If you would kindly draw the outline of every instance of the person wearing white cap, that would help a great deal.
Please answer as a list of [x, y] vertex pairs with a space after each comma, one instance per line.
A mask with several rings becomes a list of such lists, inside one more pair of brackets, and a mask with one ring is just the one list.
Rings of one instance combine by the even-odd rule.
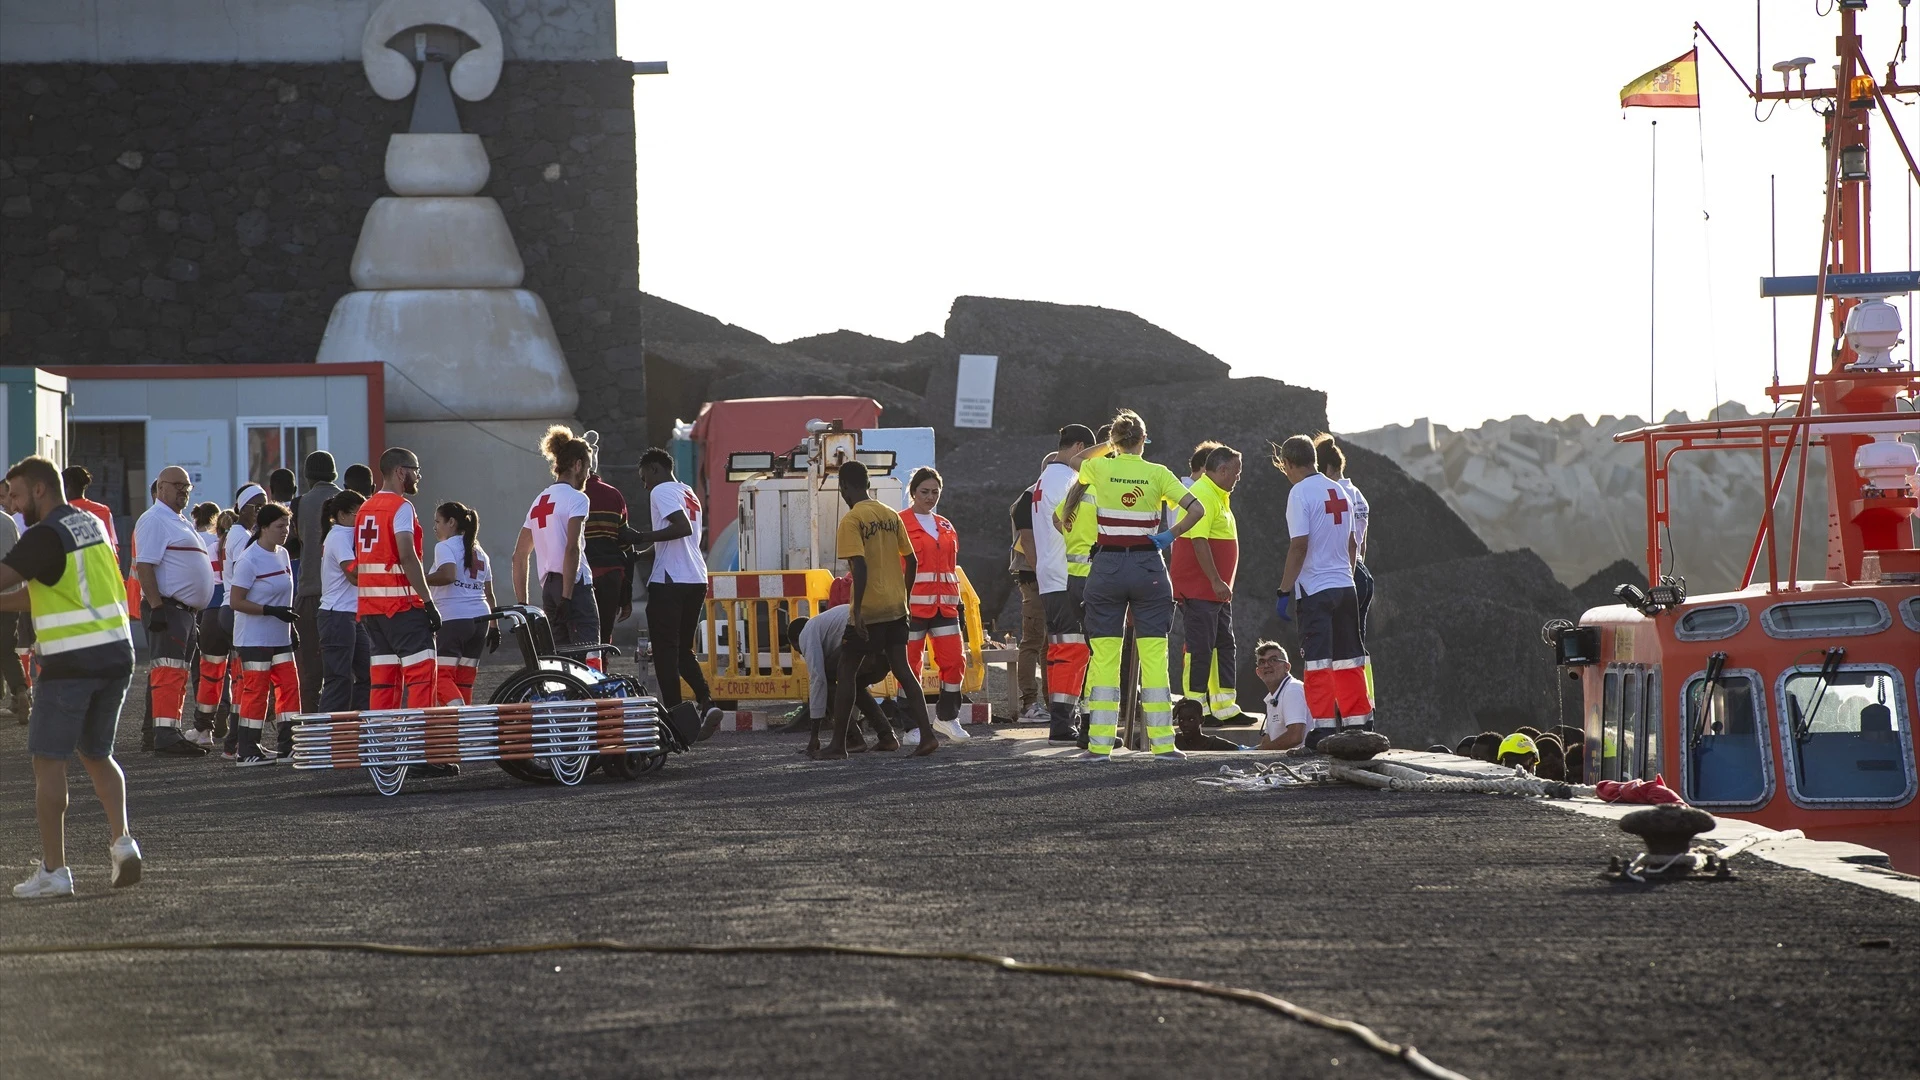
[[[230, 605], [234, 574], [240, 555], [251, 542], [251, 531], [259, 510], [267, 501], [266, 492], [258, 484], [248, 483], [237, 491], [234, 502], [235, 522], [222, 542], [222, 582], [226, 587], [218, 605], [203, 609], [200, 615], [199, 645], [201, 656], [195, 706], [205, 725], [196, 724], [196, 730], [204, 732], [212, 729], [212, 717], [220, 704], [227, 685], [235, 615]], [[238, 759], [238, 725], [229, 723], [222, 755], [228, 760]]]

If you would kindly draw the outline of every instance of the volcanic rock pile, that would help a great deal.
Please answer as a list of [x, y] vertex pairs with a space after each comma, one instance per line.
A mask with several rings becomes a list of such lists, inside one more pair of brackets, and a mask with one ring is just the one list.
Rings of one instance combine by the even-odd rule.
[[[1458, 431], [1424, 420], [1353, 434], [1348, 439], [1385, 455], [1435, 491], [1495, 551], [1529, 548], [1538, 554], [1562, 582], [1577, 584], [1619, 559], [1645, 563], [1645, 465], [1642, 445], [1615, 443], [1613, 435], [1646, 426], [1641, 418], [1604, 416], [1592, 423], [1579, 416], [1539, 422], [1523, 415]], [[1738, 588], [1764, 500], [1763, 464], [1758, 452], [1698, 452], [1673, 455], [1669, 475], [1673, 516], [1663, 570], [1685, 576], [1694, 594]], [[1802, 544], [1801, 574], [1825, 577], [1826, 486], [1823, 459], [1817, 452], [1809, 462]], [[1736, 402], [1715, 409], [1716, 419], [1737, 419], [1751, 415]], [[1686, 414], [1670, 413], [1663, 423], [1687, 422]], [[1778, 527], [1791, 529], [1791, 514], [1783, 511]], [[1791, 506], [1791, 474], [1781, 505]], [[1783, 573], [1787, 556], [1783, 547], [1779, 559]]]
[[[664, 443], [675, 420], [692, 420], [704, 401], [730, 397], [864, 393], [884, 405], [886, 426], [931, 425], [946, 486], [941, 508], [961, 533], [962, 562], [993, 622], [1017, 632], [1018, 596], [1006, 571], [1009, 505], [1036, 476], [1060, 426], [1074, 421], [1096, 426], [1124, 405], [1143, 414], [1153, 441], [1147, 455], [1184, 475], [1187, 453], [1202, 438], [1220, 439], [1247, 454], [1247, 465], [1234, 499], [1243, 548], [1235, 608], [1243, 707], [1258, 710], [1261, 688], [1250, 667], [1252, 643], [1269, 636], [1294, 649], [1298, 636], [1271, 612], [1286, 548], [1284, 506], [1288, 483], [1268, 462], [1271, 442], [1327, 428], [1325, 394], [1270, 378], [1230, 378], [1225, 362], [1131, 313], [1094, 307], [973, 297], [956, 298], [943, 333], [896, 343], [844, 330], [782, 344], [650, 295], [645, 304], [647, 415], [651, 442]], [[1380, 581], [1370, 645], [1376, 668], [1380, 726], [1399, 746], [1447, 742], [1487, 728], [1558, 722], [1559, 682], [1537, 634], [1544, 620], [1577, 616], [1576, 600], [1540, 559], [1527, 552], [1494, 553], [1435, 491], [1380, 454], [1353, 445], [1348, 473], [1374, 506], [1367, 560]], [[958, 354], [986, 353], [1000, 357], [993, 430], [957, 429], [951, 425]]]

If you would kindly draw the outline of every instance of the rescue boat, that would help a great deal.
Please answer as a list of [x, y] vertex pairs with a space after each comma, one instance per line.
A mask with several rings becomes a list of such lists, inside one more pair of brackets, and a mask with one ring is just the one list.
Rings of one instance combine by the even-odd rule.
[[[1714, 813], [1882, 851], [1896, 870], [1920, 875], [1920, 791], [1914, 723], [1920, 719], [1920, 552], [1913, 525], [1920, 498], [1920, 456], [1907, 438], [1920, 429], [1920, 376], [1891, 352], [1901, 341], [1900, 311], [1887, 300], [1920, 289], [1920, 272], [1874, 272], [1868, 218], [1871, 196], [1867, 151], [1874, 113], [1886, 117], [1889, 97], [1920, 91], [1897, 82], [1892, 64], [1879, 82], [1868, 71], [1855, 21], [1861, 0], [1836, 4], [1840, 27], [1835, 88], [1806, 88], [1807, 58], [1778, 65], [1784, 88], [1747, 87], [1755, 101], [1808, 100], [1827, 103], [1823, 149], [1827, 170], [1822, 256], [1816, 275], [1763, 278], [1762, 297], [1812, 295], [1826, 332], [1816, 327], [1805, 380], [1766, 387], [1777, 407], [1774, 416], [1644, 427], [1615, 437], [1644, 448], [1647, 584], [1625, 583], [1614, 589], [1620, 603], [1586, 610], [1577, 623], [1551, 622], [1544, 633], [1563, 672], [1580, 686], [1587, 781], [1665, 778], [1688, 803]], [[1666, 572], [1662, 539], [1672, 515], [1686, 511], [1669, 496], [1668, 465], [1675, 453], [1754, 452], [1762, 458], [1766, 508], [1752, 533], [1725, 537], [1746, 550], [1744, 587], [1730, 592], [1690, 597], [1682, 579]], [[1802, 580], [1797, 572], [1802, 519], [1823, 509], [1828, 523], [1825, 580]], [[1813, 454], [1821, 454], [1828, 479], [1826, 507], [1807, 506], [1806, 475]], [[1914, 153], [1888, 118], [1905, 182], [1920, 183]], [[1802, 74], [1801, 87], [1787, 88], [1789, 68]]]

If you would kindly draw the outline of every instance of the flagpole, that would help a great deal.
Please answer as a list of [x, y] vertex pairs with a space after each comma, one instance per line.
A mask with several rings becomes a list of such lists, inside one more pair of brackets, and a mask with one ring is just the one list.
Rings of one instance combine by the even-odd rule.
[[1650, 221], [1649, 244], [1649, 411], [1647, 419], [1648, 424], [1657, 423], [1659, 418], [1655, 413], [1655, 350], [1657, 223], [1657, 121], [1650, 121]]

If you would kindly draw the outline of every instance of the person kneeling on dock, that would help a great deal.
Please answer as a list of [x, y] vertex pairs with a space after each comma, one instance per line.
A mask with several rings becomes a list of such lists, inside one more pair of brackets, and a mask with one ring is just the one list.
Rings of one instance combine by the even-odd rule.
[[[808, 671], [811, 738], [805, 753], [815, 757], [820, 748], [819, 736], [830, 703], [836, 700], [844, 634], [852, 607], [843, 603], [812, 617], [800, 617], [789, 624], [789, 640], [795, 642]], [[873, 749], [887, 753], [900, 747], [891, 724], [867, 688], [886, 678], [889, 673], [884, 658], [867, 655], [853, 690], [856, 708], [877, 736]], [[849, 727], [847, 751], [854, 754], [868, 749], [857, 724]]]

